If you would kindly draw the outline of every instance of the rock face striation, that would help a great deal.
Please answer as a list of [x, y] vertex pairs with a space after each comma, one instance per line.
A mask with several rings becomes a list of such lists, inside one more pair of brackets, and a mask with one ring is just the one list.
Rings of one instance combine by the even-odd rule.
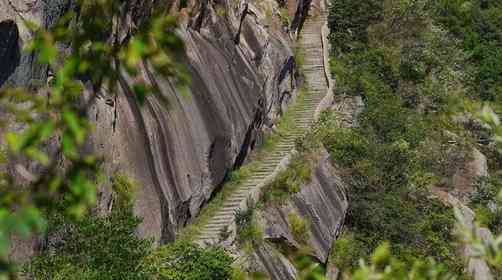
[[[118, 170], [125, 172], [140, 182], [142, 188], [137, 197], [136, 213], [144, 219], [139, 231], [140, 235], [153, 237], [162, 242], [173, 240], [177, 230], [197, 215], [206, 202], [211, 198], [230, 170], [242, 164], [260, 139], [264, 128], [271, 127], [291, 98], [296, 95], [296, 72], [290, 37], [277, 23], [268, 19], [263, 7], [244, 1], [220, 1], [218, 5], [201, 1], [193, 4], [196, 14], [183, 22], [179, 31], [186, 44], [186, 64], [192, 79], [188, 94], [182, 94], [171, 81], [157, 75], [146, 67], [142, 70], [144, 79], [159, 87], [163, 100], [151, 95], [147, 98], [144, 107], [138, 107], [128, 93], [128, 81], [123, 82], [122, 93], [109, 100], [101, 98], [89, 112], [96, 124], [96, 131], [91, 140], [91, 147], [106, 157], [108, 175]], [[103, 209], [111, 199], [110, 194], [103, 190], [100, 199]], [[261, 1], [260, 5], [274, 5], [274, 1]]]
[[[302, 185], [299, 192], [293, 195], [283, 205], [270, 205], [259, 211], [260, 223], [264, 228], [264, 238], [266, 242], [257, 248], [253, 254], [250, 263], [252, 269], [265, 272], [273, 279], [297, 279], [297, 274], [293, 264], [277, 248], [284, 247], [300, 249], [305, 246], [310, 247], [313, 256], [321, 263], [328, 263], [333, 242], [342, 230], [348, 206], [348, 201], [346, 195], [346, 186], [331, 163], [327, 151], [322, 148], [319, 153], [317, 163], [313, 171], [311, 181]], [[326, 34], [322, 33], [324, 2], [314, 2], [312, 12], [316, 12], [316, 3], [321, 10], [314, 18], [306, 22], [304, 28], [300, 34], [299, 42], [306, 54], [304, 69], [308, 89], [315, 91], [319, 90], [330, 91], [333, 83], [324, 72], [325, 67], [318, 67], [328, 61], [322, 57], [327, 55], [322, 49], [328, 47], [322, 39]], [[297, 240], [289, 220], [290, 215], [295, 215], [308, 222], [307, 240]], [[347, 118], [355, 119], [358, 114], [353, 114]], [[326, 99], [330, 98], [331, 92], [327, 92]], [[330, 105], [322, 102], [319, 106]], [[329, 103], [337, 101], [332, 99]]]
[[[88, 113], [95, 126], [94, 130], [87, 147], [105, 158], [104, 172], [110, 177], [118, 171], [128, 174], [138, 182], [141, 188], [137, 195], [136, 214], [145, 219], [138, 231], [141, 236], [152, 237], [161, 242], [174, 240], [177, 230], [193, 218], [215, 193], [229, 171], [245, 162], [266, 131], [272, 128], [297, 93], [298, 77], [293, 52], [293, 34], [303, 23], [310, 1], [302, 0], [284, 2], [272, 0], [256, 1], [234, 0], [210, 1], [193, 1], [182, 7], [179, 1], [148, 1], [131, 13], [130, 18], [146, 17], [152, 8], [167, 9], [180, 15], [180, 33], [186, 45], [185, 61], [192, 80], [187, 94], [182, 94], [173, 82], [158, 75], [147, 66], [141, 69], [143, 79], [158, 86], [161, 97], [148, 96], [143, 107], [138, 106], [131, 96], [128, 78], [124, 79], [119, 93], [112, 96], [102, 91]], [[36, 55], [24, 53], [20, 50], [31, 36], [22, 23], [25, 18], [49, 28], [64, 12], [72, 7], [72, 0], [43, 1], [23, 0], [0, 1], [0, 56], [3, 63], [0, 72], [0, 85], [28, 86], [35, 82], [46, 82], [50, 73], [47, 67], [36, 63]], [[112, 205], [113, 197], [106, 187], [99, 192], [98, 212], [107, 212]], [[286, 27], [279, 17], [280, 11], [279, 3], [289, 9], [290, 23]], [[125, 21], [124, 35], [131, 29]], [[123, 41], [128, 36], [120, 36]]]
[[[328, 34], [321, 31], [326, 19], [321, 10], [316, 10], [314, 1], [312, 12], [318, 12], [306, 21], [299, 35], [299, 44], [304, 56], [302, 71], [305, 75], [305, 90], [291, 107], [291, 117], [294, 123], [275, 146], [261, 159], [255, 162], [256, 168], [250, 171], [250, 175], [237, 186], [233, 186], [234, 191], [221, 203], [222, 207], [210, 217], [208, 222], [200, 225], [201, 231], [195, 240], [202, 245], [220, 244], [237, 256], [237, 262], [251, 271], [265, 272], [272, 279], [297, 279], [296, 267], [280, 249], [289, 248], [295, 250], [307, 246], [312, 249], [312, 254], [320, 263], [327, 263], [333, 241], [341, 231], [348, 205], [344, 185], [331, 163], [327, 152], [322, 148], [316, 158], [310, 182], [300, 186], [300, 191], [291, 195], [283, 204], [267, 203], [265, 207], [258, 210], [256, 223], [264, 231], [263, 240], [253, 242], [253, 252], [243, 251], [237, 241], [237, 227], [235, 223], [235, 212], [251, 207], [260, 197], [260, 193], [266, 191], [266, 185], [272, 182], [277, 175], [287, 167], [294, 153], [295, 139], [304, 134], [318, 115], [318, 108], [325, 105], [322, 101], [329, 95], [330, 81], [325, 72], [327, 64], [323, 58], [328, 52], [324, 52], [323, 36]], [[290, 215], [307, 222], [309, 227], [303, 235], [309, 237], [304, 240], [297, 240], [294, 226], [290, 224]]]
[[[301, 189], [283, 204], [278, 206], [269, 206], [260, 211], [260, 223], [264, 228], [264, 239], [269, 243], [300, 249], [306, 245], [313, 250], [311, 255], [324, 265], [328, 262], [333, 242], [342, 231], [348, 204], [345, 184], [341, 179], [336, 170], [330, 163], [329, 154], [322, 149], [319, 156], [319, 161], [313, 171], [312, 177], [310, 182], [301, 186]], [[260, 271], [264, 271], [273, 279], [296, 279], [296, 271], [289, 260], [270, 245], [266, 243], [257, 249], [253, 255], [252, 268]], [[307, 240], [301, 241], [296, 239], [288, 217], [293, 214], [308, 222]]]

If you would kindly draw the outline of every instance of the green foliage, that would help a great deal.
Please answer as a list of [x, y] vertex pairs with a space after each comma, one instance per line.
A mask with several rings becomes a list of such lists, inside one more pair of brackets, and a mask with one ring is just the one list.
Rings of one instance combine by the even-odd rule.
[[[420, 260], [430, 256], [447, 264], [451, 271], [460, 274], [462, 265], [457, 259], [452, 236], [454, 217], [450, 209], [431, 197], [427, 188], [446, 172], [434, 165], [424, 164], [429, 161], [448, 166], [450, 158], [441, 158], [445, 153], [423, 153], [425, 145], [445, 149], [440, 145], [447, 139], [439, 132], [451, 128], [444, 125], [444, 114], [450, 111], [448, 97], [454, 92], [462, 95], [462, 80], [455, 71], [463, 56], [447, 47], [456, 43], [440, 29], [430, 23], [428, 12], [428, 1], [333, 1], [330, 13], [331, 41], [336, 55], [332, 60], [332, 69], [336, 76], [340, 94], [361, 95], [366, 103], [365, 111], [359, 116], [359, 127], [342, 129], [328, 119], [323, 119], [319, 136], [335, 163], [346, 169], [347, 180], [350, 184], [349, 197], [350, 204], [347, 220], [350, 241], [355, 241], [353, 254], [347, 250], [338, 250], [335, 260], [344, 265], [343, 269], [353, 269], [359, 257], [364, 257], [384, 241], [391, 241], [392, 250], [399, 262], [411, 266]], [[343, 248], [349, 246], [343, 239], [337, 246]], [[367, 8], [371, 4], [377, 12]], [[446, 90], [436, 91], [441, 85]]]
[[502, 200], [498, 199], [497, 195], [502, 189], [501, 175], [498, 176], [491, 176], [486, 178], [482, 178], [477, 181], [475, 192], [471, 196], [471, 205], [475, 210], [477, 219], [482, 225], [487, 226], [493, 233], [502, 234]]
[[330, 152], [332, 159], [338, 164], [343, 167], [350, 167], [353, 163], [364, 160], [369, 153], [368, 149], [369, 143], [367, 143], [366, 138], [354, 130], [341, 128], [335, 130], [331, 133], [329, 135], [325, 135], [323, 141], [326, 147]]
[[248, 206], [246, 210], [240, 210], [236, 211], [235, 216], [235, 221], [237, 228], [237, 238], [239, 243], [243, 246], [250, 246], [258, 244], [262, 241], [263, 237], [263, 232], [256, 220], [255, 213], [256, 208], [251, 204], [253, 203], [248, 203]]
[[142, 240], [135, 236], [135, 230], [140, 222], [139, 218], [133, 217], [132, 211], [114, 211], [109, 217], [86, 217], [76, 223], [68, 223], [58, 230], [64, 234], [62, 245], [54, 248], [55, 252], [50, 252], [34, 258], [27, 271], [37, 279], [140, 279], [144, 273], [139, 267], [139, 261], [148, 255], [151, 247], [151, 241]]
[[410, 266], [403, 263], [398, 259], [392, 257], [389, 243], [384, 243], [375, 250], [371, 257], [371, 264], [367, 264], [363, 262], [350, 278], [355, 280], [372, 279], [377, 279], [400, 280], [404, 279], [415, 280], [424, 279], [447, 280], [451, 280], [456, 279], [453, 275], [449, 273], [446, 267], [440, 264], [437, 264], [434, 260], [430, 259], [426, 261], [416, 261]]
[[308, 242], [310, 235], [310, 223], [304, 218], [293, 212], [288, 213], [288, 224], [291, 231], [295, 240], [301, 243], [305, 243]]
[[136, 189], [138, 185], [135, 181], [124, 173], [119, 172], [114, 174], [112, 178], [112, 188], [114, 192], [117, 197], [116, 202], [118, 204], [117, 207], [125, 209], [133, 206], [135, 195], [137, 190]]
[[294, 48], [294, 54], [293, 54], [296, 66], [299, 69], [301, 69], [305, 63], [305, 54], [303, 49], [299, 46], [298, 46]]
[[132, 208], [132, 194], [128, 193], [133, 187], [133, 183], [123, 173], [113, 178], [113, 190], [121, 189], [122, 193], [117, 193], [116, 203], [110, 215], [103, 217], [91, 215], [85, 216], [80, 220], [75, 222], [66, 218], [61, 214], [53, 214], [49, 220], [51, 225], [48, 232], [49, 236], [61, 236], [54, 248], [47, 248], [43, 254], [34, 258], [26, 268], [28, 274], [37, 279], [142, 279], [146, 275], [140, 264], [142, 259], [146, 257], [151, 252], [152, 241], [138, 238], [135, 233], [137, 227], [142, 220], [133, 215]]
[[474, 78], [474, 82], [471, 86], [471, 95], [478, 97], [486, 101], [496, 101], [500, 102], [502, 85], [502, 66], [499, 62], [502, 58], [502, 37], [501, 35], [502, 27], [499, 22], [502, 22], [502, 6], [499, 1], [467, 0], [442, 0], [436, 2], [434, 8], [436, 18], [453, 33], [461, 39], [465, 50], [471, 54], [471, 60]]
[[366, 43], [368, 39], [367, 28], [371, 23], [380, 19], [383, 11], [382, 1], [376, 0], [344, 0], [340, 1], [331, 1], [330, 5], [328, 22], [331, 29], [330, 39], [334, 47], [334, 51], [337, 56], [342, 53], [358, 49], [361, 45]]
[[[38, 58], [38, 62], [52, 70], [54, 77], [51, 83], [33, 88], [3, 88], [0, 94], [0, 109], [9, 123], [2, 122], [2, 129], [6, 129], [4, 146], [0, 149], [6, 152], [6, 162], [14, 165], [23, 178], [22, 183], [10, 172], [0, 172], [0, 191], [3, 195], [0, 199], [0, 263], [5, 263], [11, 235], [16, 234], [25, 237], [31, 233], [43, 231], [45, 222], [41, 212], [58, 212], [74, 219], [80, 219], [96, 201], [96, 187], [99, 176], [99, 159], [82, 148], [92, 128], [85, 112], [99, 94], [106, 94], [118, 94], [117, 88], [124, 85], [124, 75], [136, 78], [147, 63], [158, 73], [173, 78], [177, 84], [183, 85], [190, 81], [186, 70], [181, 65], [183, 42], [175, 33], [176, 19], [165, 15], [160, 11], [140, 20], [135, 18], [133, 35], [125, 42], [109, 39], [119, 37], [120, 28], [113, 28], [120, 17], [124, 18], [128, 8], [125, 2], [116, 0], [92, 1], [78, 0], [75, 8], [62, 16], [48, 31], [26, 20], [25, 25], [33, 33], [33, 41], [26, 43], [26, 51], [32, 53]], [[147, 93], [155, 92], [153, 88], [140, 79], [129, 79], [135, 81], [124, 94], [133, 94], [140, 104], [144, 102]], [[67, 53], [58, 53], [58, 45], [71, 46], [71, 51]], [[84, 81], [88, 82], [90, 94], [83, 97]], [[49, 153], [47, 147], [49, 142], [56, 152]], [[28, 160], [33, 168], [24, 167]], [[62, 171], [61, 162], [65, 163]]]
[[219, 248], [214, 248], [202, 249], [191, 243], [184, 241], [179, 241], [159, 248], [145, 260], [143, 264], [146, 268], [145, 269], [151, 273], [152, 279], [167, 280], [211, 280], [230, 279], [235, 273], [231, 266], [233, 259], [227, 255], [223, 249]]
[[288, 8], [285, 6], [283, 7], [281, 7], [279, 11], [280, 11], [280, 18], [283, 26], [288, 27], [290, 26], [291, 22], [291, 20], [289, 14]]
[[368, 255], [369, 253], [364, 243], [356, 239], [354, 234], [344, 232], [334, 243], [332, 249], [330, 260], [336, 267], [340, 268], [344, 268], [357, 267], [362, 256]]
[[299, 192], [301, 185], [310, 181], [313, 168], [313, 161], [308, 159], [315, 156], [314, 154], [303, 153], [295, 156], [292, 160], [288, 168], [278, 174], [274, 181], [267, 185], [262, 193], [261, 201], [265, 203], [282, 203], [293, 194]]

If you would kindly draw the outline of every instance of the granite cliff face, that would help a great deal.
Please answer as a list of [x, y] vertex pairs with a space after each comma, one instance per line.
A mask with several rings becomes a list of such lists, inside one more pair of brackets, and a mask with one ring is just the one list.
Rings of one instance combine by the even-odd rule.
[[[291, 40], [278, 21], [267, 18], [264, 9], [276, 9], [275, 2], [260, 1], [260, 5], [271, 5], [266, 8], [242, 1], [222, 1], [217, 4], [204, 2], [194, 3], [193, 16], [184, 18], [179, 31], [186, 44], [186, 61], [192, 80], [188, 94], [183, 95], [172, 82], [153, 73], [146, 67], [142, 70], [144, 79], [158, 86], [162, 95], [168, 104], [153, 96], [148, 97], [144, 107], [140, 108], [128, 96], [128, 81], [123, 82], [122, 93], [110, 100], [103, 98], [89, 111], [96, 123], [96, 131], [91, 140], [93, 149], [104, 155], [108, 163], [106, 167], [108, 175], [118, 170], [126, 172], [141, 183], [142, 188], [137, 197], [136, 211], [144, 220], [138, 232], [143, 236], [152, 236], [161, 241], [173, 240], [178, 229], [195, 216], [215, 192], [229, 171], [243, 163], [259, 141], [265, 130], [270, 128], [286, 107], [289, 99], [296, 95], [297, 83]], [[104, 190], [101, 194], [101, 209], [105, 208], [112, 197]]]
[[[320, 263], [327, 264], [333, 243], [342, 230], [348, 205], [346, 194], [346, 186], [330, 162], [329, 154], [322, 148], [318, 155], [319, 161], [313, 171], [311, 181], [302, 185], [300, 191], [292, 196], [283, 205], [270, 205], [259, 211], [260, 223], [264, 228], [264, 238], [266, 242], [254, 251], [251, 263], [252, 269], [265, 272], [273, 279], [296, 279], [296, 269], [287, 257], [281, 254], [273, 244], [299, 249], [307, 245], [311, 250], [311, 255], [317, 259]], [[303, 241], [297, 240], [289, 223], [289, 216], [293, 213], [308, 222], [308, 239]]]
[[[192, 79], [188, 94], [182, 94], [171, 81], [158, 75], [146, 66], [142, 69], [142, 78], [157, 85], [165, 102], [154, 96], [149, 96], [141, 108], [131, 98], [128, 78], [124, 79], [119, 94], [112, 96], [102, 93], [88, 113], [96, 128], [87, 146], [106, 159], [104, 168], [109, 178], [116, 171], [125, 172], [138, 181], [142, 187], [137, 196], [136, 213], [145, 220], [138, 230], [140, 235], [152, 237], [162, 242], [174, 239], [178, 228], [189, 222], [215, 193], [229, 171], [242, 164], [287, 107], [288, 103], [297, 93], [297, 71], [293, 55], [294, 34], [303, 21], [311, 1], [238, 1], [223, 0], [219, 1], [188, 1], [185, 8], [177, 1], [148, 1], [135, 7], [122, 22], [123, 31], [118, 38], [124, 40], [134, 21], [146, 16], [154, 9], [163, 9], [179, 15], [180, 21], [179, 33], [186, 43], [186, 64]], [[0, 85], [28, 86], [36, 83], [45, 83], [50, 77], [50, 69], [36, 63], [34, 55], [23, 53], [21, 49], [31, 36], [22, 23], [23, 17], [49, 28], [72, 4], [67, 0], [49, 1], [10, 0], [0, 2], [0, 56], [3, 62], [0, 71]], [[105, 213], [113, 204], [112, 194], [104, 188], [100, 191], [98, 210]], [[279, 18], [279, 4], [289, 11], [290, 19], [287, 25]]]

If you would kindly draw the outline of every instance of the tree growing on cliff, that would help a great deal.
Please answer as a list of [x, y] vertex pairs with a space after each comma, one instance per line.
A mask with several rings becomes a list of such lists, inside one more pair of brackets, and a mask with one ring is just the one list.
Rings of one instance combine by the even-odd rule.
[[[129, 94], [142, 105], [148, 93], [155, 93], [156, 88], [140, 78], [141, 71], [148, 69], [170, 78], [179, 85], [188, 83], [188, 76], [181, 63], [184, 42], [175, 34], [176, 18], [164, 15], [164, 11], [147, 11], [148, 17], [132, 15], [132, 1], [108, 0], [78, 0], [52, 28], [45, 30], [24, 19], [24, 23], [32, 35], [32, 40], [26, 46], [25, 51], [35, 54], [40, 64], [47, 66], [53, 74], [51, 80], [45, 85], [34, 85], [29, 88], [3, 88], [0, 94], [0, 111], [3, 115], [0, 126], [4, 139], [0, 144], [0, 278], [13, 274], [13, 266], [8, 260], [9, 244], [12, 236], [26, 237], [35, 232], [42, 232], [46, 227], [46, 216], [58, 212], [74, 219], [81, 219], [96, 202], [96, 188], [100, 181], [100, 159], [83, 148], [92, 127], [86, 111], [98, 97], [105, 95]], [[126, 77], [135, 82], [127, 84]], [[132, 23], [127, 24], [127, 18], [132, 19]], [[71, 51], [60, 52], [65, 48]]]

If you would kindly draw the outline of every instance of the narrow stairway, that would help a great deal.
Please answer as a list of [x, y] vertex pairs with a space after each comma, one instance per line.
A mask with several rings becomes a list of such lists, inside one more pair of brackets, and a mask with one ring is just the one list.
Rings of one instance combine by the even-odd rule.
[[271, 175], [278, 166], [282, 159], [289, 154], [294, 147], [296, 139], [304, 134], [314, 121], [314, 114], [320, 102], [327, 92], [328, 87], [324, 71], [322, 37], [321, 30], [326, 21], [326, 15], [322, 15], [307, 19], [303, 27], [298, 43], [304, 57], [304, 61], [302, 66], [302, 70], [305, 76], [306, 89], [298, 98], [291, 110], [291, 116], [295, 125], [295, 129], [288, 131], [266, 156], [260, 160], [259, 166], [255, 171], [238, 186], [236, 191], [229, 196], [206, 224], [200, 226], [199, 234], [194, 238], [196, 243], [203, 245], [208, 245], [215, 244], [219, 242], [221, 232], [233, 223], [235, 214], [240, 208], [243, 201], [247, 200], [250, 192], [255, 190], [267, 177]]

